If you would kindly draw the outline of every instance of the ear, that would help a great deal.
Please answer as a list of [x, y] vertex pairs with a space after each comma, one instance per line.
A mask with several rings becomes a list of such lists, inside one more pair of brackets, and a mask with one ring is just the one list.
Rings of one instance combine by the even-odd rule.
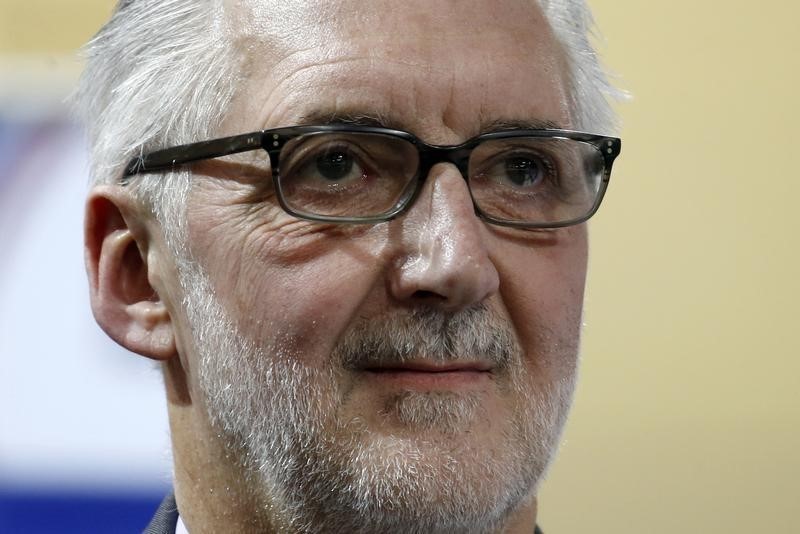
[[151, 244], [146, 225], [136, 216], [138, 211], [128, 191], [119, 186], [98, 186], [91, 191], [87, 199], [85, 219], [85, 258], [90, 288], [91, 304], [96, 321], [109, 336], [122, 346], [136, 353], [158, 360], [167, 360], [177, 354], [173, 326], [167, 307], [151, 284], [148, 260], [148, 251]]

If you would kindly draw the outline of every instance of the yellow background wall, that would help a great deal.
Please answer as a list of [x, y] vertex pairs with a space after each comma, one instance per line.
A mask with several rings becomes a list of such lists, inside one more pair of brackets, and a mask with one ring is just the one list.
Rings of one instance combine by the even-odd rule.
[[115, 3], [108, 0], [0, 0], [0, 53], [41, 53], [45, 54], [71, 52], [80, 46], [94, 34], [108, 17]]
[[703, 2], [680, 0], [669, 2], [590, 0], [607, 43], [605, 57], [635, 99], [619, 108], [623, 119], [623, 154], [602, 212], [594, 221], [583, 374], [565, 444], [541, 498], [542, 522], [554, 532], [696, 533], [800, 533], [800, 312], [800, 206], [798, 70], [800, 4], [790, 0]]
[[[660, 2], [590, 0], [605, 38], [604, 57], [634, 99], [619, 107], [623, 122], [623, 150], [605, 205], [594, 221], [582, 378], [564, 446], [540, 497], [540, 520], [548, 533], [800, 533], [800, 354], [798, 300], [800, 293], [800, 208], [798, 68], [800, 4], [792, 0], [701, 2], [683, 0]], [[109, 1], [0, 0], [0, 85], [14, 81], [7, 54], [23, 54], [42, 64], [72, 63], [73, 49], [93, 34], [112, 9]], [[60, 75], [60, 87], [67, 87], [76, 69], [70, 67]]]

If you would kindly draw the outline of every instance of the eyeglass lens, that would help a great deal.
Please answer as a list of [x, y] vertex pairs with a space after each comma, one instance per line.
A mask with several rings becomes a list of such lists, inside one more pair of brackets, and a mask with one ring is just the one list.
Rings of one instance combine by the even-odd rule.
[[419, 165], [419, 155], [415, 146], [403, 139], [381, 134], [349, 132], [345, 133], [322, 133], [300, 136], [286, 143], [280, 154], [280, 187], [285, 203], [297, 213], [330, 217], [376, 217], [389, 212], [413, 193], [413, 184]]
[[[420, 155], [415, 145], [408, 140], [384, 134], [355, 132], [325, 132], [300, 136], [286, 143], [280, 153], [279, 185], [285, 204], [299, 214], [347, 218], [377, 217], [395, 211], [412, 197], [419, 177]], [[570, 139], [546, 137], [510, 137], [483, 141], [470, 154], [468, 165], [468, 182], [474, 202], [486, 216], [503, 221], [529, 223], [557, 223], [580, 218], [591, 212], [601, 187], [604, 165], [600, 152], [591, 144]]]
[[475, 148], [470, 157], [468, 174], [471, 193], [476, 204], [483, 213], [495, 219], [512, 222], [549, 223], [565, 222], [583, 217], [591, 212], [599, 193], [603, 177], [604, 163], [600, 152], [591, 144], [570, 139], [547, 137], [514, 138], [487, 140]]

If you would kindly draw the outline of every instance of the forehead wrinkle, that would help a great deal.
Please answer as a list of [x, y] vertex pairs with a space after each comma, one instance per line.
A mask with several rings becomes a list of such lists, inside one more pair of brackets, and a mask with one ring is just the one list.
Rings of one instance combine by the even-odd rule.
[[[306, 113], [293, 117], [293, 124], [281, 124], [278, 119], [287, 114], [296, 113], [304, 107], [302, 103], [297, 106], [297, 100], [310, 94], [319, 103], [328, 87], [333, 86], [338, 90], [341, 86], [337, 84], [336, 76], [354, 78], [341, 69], [321, 82], [313, 71], [352, 64], [366, 63], [370, 72], [376, 63], [374, 58], [365, 56], [341, 57], [334, 56], [320, 61], [309, 62], [283, 72], [271, 69], [267, 78], [263, 82], [250, 79], [249, 86], [270, 87], [269, 93], [250, 96], [250, 99], [263, 99], [263, 103], [254, 115], [260, 118], [258, 125], [252, 127], [258, 129], [271, 127], [296, 125]], [[371, 91], [369, 85], [349, 86], [343, 89], [347, 97], [356, 96], [356, 92], [365, 93], [373, 99], [379, 99], [385, 101], [379, 106], [389, 110], [394, 108], [394, 91]], [[344, 98], [335, 94], [328, 106], [333, 114], [340, 108], [349, 113], [350, 104], [338, 105]], [[362, 115], [384, 116], [385, 112], [373, 105], [369, 111], [361, 111]], [[406, 67], [420, 67], [417, 65], [387, 60], [382, 64], [399, 63]], [[292, 58], [288, 57], [281, 60], [281, 64], [288, 64]], [[305, 74], [310, 71], [313, 75], [304, 78]], [[365, 101], [363, 96], [359, 94], [359, 99]], [[298, 52], [290, 55], [295, 56], [302, 53]], [[322, 119], [319, 113], [315, 118]], [[396, 117], [394, 122], [401, 122]]]

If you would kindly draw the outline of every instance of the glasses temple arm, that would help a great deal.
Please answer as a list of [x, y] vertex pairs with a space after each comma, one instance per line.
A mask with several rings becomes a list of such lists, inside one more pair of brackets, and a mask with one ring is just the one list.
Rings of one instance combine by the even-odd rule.
[[179, 165], [201, 160], [214, 158], [261, 148], [263, 135], [261, 131], [229, 137], [189, 144], [151, 152], [131, 159], [126, 166], [123, 175], [123, 179], [140, 173], [167, 170]]

